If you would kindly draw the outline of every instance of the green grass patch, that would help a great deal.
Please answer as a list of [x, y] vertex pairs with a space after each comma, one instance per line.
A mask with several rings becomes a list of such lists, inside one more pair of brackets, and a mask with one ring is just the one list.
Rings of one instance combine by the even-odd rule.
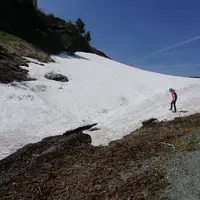
[[16, 36], [3, 31], [0, 31], [0, 41], [6, 42], [11, 41], [24, 41], [22, 39]]

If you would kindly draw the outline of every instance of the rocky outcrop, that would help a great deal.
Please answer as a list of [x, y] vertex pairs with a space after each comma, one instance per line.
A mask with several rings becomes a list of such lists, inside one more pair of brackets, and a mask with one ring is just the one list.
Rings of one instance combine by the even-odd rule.
[[93, 125], [88, 125], [72, 130], [67, 131], [62, 135], [54, 136], [45, 138], [41, 141], [37, 143], [33, 144], [29, 144], [18, 150], [15, 153], [0, 161], [0, 185], [5, 184], [10, 181], [17, 176], [24, 173], [26, 171], [35, 167], [41, 163], [45, 162], [50, 161], [55, 157], [60, 154], [64, 152], [69, 152], [73, 151], [78, 148], [82, 145], [91, 145], [91, 138], [88, 134], [84, 134], [83, 131], [91, 128], [97, 124], [91, 124]]
[[0, 83], [9, 83], [15, 81], [24, 81], [35, 80], [28, 76], [28, 70], [24, 69], [23, 69], [19, 66], [24, 66], [28, 67], [28, 64], [26, 60], [22, 58], [17, 56], [14, 54], [10, 54], [4, 49], [0, 46]]

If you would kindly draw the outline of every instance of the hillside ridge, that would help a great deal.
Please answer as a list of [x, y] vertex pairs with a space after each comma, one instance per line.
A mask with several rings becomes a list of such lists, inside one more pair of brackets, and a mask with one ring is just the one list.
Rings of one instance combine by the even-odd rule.
[[[0, 3], [0, 45], [1, 53], [5, 55], [0, 57], [0, 83], [9, 83], [15, 81], [21, 81], [30, 80], [27, 71], [20, 68], [21, 62], [16, 61], [23, 60], [28, 68], [28, 63], [21, 57], [30, 57], [45, 63], [54, 62], [51, 58], [51, 54], [58, 54], [62, 52], [67, 52], [71, 55], [78, 51], [94, 53], [104, 57], [109, 58], [106, 54], [90, 45], [91, 37], [90, 31], [86, 31], [84, 22], [80, 18], [74, 23], [68, 22], [51, 14], [45, 14], [42, 10], [37, 7], [37, 0], [2, 0]], [[16, 66], [14, 69], [13, 66], [5, 57], [9, 57]], [[4, 68], [6, 64], [7, 68]], [[18, 75], [13, 75], [17, 73]]]
[[0, 19], [1, 17], [0, 26], [0, 30], [4, 31], [19, 37], [47, 53], [55, 54], [59, 53], [63, 51], [67, 51], [71, 53], [78, 51], [93, 53], [97, 53], [99, 55], [107, 57], [104, 53], [96, 49], [90, 45], [91, 37], [91, 33], [88, 31], [86, 31], [85, 25], [81, 18], [78, 18], [76, 22], [72, 23], [71, 21], [67, 22], [64, 20], [51, 14], [46, 14], [40, 9], [36, 6], [37, 4], [35, 0], [2, 0], [0, 3]]

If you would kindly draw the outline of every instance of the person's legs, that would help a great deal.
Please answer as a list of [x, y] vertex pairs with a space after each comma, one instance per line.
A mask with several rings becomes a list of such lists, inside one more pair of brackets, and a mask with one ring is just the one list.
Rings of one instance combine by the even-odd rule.
[[172, 100], [171, 105], [169, 110], [172, 110], [173, 105], [173, 101]]
[[176, 112], [176, 101], [172, 101], [171, 104], [171, 106], [169, 110], [172, 110], [174, 107], [174, 112]]
[[176, 101], [173, 101], [174, 108], [174, 112], [178, 111], [177, 110], [176, 107]]

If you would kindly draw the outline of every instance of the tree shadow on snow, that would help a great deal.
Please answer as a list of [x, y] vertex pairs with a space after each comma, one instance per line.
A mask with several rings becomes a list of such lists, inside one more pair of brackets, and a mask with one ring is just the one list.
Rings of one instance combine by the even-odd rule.
[[74, 54], [76, 55], [70, 55], [71, 58], [80, 59], [89, 60], [89, 59], [79, 55]]
[[72, 58], [76, 59], [80, 59], [89, 60], [89, 59], [79, 55], [74, 54], [76, 55], [69, 55], [66, 53], [62, 53], [56, 56], [59, 56], [61, 58], [72, 59]]
[[56, 55], [61, 58], [65, 58], [70, 59], [72, 58], [66, 53], [63, 53]]

